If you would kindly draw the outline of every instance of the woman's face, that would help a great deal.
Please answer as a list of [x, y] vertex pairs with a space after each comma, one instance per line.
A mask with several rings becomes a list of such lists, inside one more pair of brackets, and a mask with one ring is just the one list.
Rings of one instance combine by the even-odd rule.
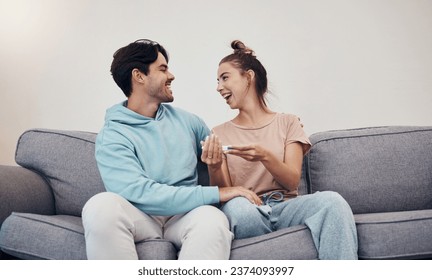
[[227, 104], [233, 109], [239, 109], [243, 104], [249, 88], [249, 82], [246, 75], [242, 75], [240, 71], [229, 62], [225, 62], [220, 64], [218, 69], [217, 76], [218, 83], [217, 90], [226, 101]]

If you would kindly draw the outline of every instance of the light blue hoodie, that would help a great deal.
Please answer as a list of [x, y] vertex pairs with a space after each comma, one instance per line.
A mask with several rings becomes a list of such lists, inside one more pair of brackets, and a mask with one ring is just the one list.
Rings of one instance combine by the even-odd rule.
[[143, 116], [127, 108], [126, 101], [108, 109], [105, 118], [105, 125], [97, 136], [95, 153], [98, 167], [106, 189], [111, 192], [121, 195], [145, 213], [152, 215], [170, 216], [187, 212], [199, 206], [219, 203], [219, 193], [217, 187], [205, 187], [197, 185], [198, 177], [196, 166], [201, 153], [201, 141], [210, 133], [208, 128], [202, 120], [197, 116], [166, 104], [161, 104], [154, 119]]

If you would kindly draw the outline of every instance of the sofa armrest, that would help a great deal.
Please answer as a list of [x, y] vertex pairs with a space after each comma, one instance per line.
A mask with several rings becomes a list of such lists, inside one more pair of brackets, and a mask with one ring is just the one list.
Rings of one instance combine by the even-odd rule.
[[23, 212], [39, 214], [45, 214], [50, 215], [55, 214], [55, 208], [54, 197], [51, 189], [47, 182], [38, 174], [28, 169], [18, 166], [12, 166], [0, 165], [0, 226], [7, 217], [13, 212]]

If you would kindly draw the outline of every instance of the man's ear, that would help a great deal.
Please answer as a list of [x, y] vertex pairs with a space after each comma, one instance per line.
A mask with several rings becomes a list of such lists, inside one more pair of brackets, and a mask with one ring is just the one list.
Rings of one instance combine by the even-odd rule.
[[135, 68], [132, 71], [132, 80], [133, 80], [138, 83], [143, 83], [144, 81], [144, 76], [145, 76], [142, 72]]

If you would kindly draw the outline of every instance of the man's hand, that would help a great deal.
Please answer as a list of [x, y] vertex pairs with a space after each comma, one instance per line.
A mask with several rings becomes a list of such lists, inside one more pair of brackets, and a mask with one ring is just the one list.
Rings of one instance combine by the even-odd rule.
[[242, 196], [249, 200], [252, 204], [261, 205], [262, 203], [261, 199], [252, 191], [240, 186], [236, 186], [232, 187], [220, 187], [219, 190], [220, 201], [223, 203], [228, 201], [236, 197], [241, 196]]

